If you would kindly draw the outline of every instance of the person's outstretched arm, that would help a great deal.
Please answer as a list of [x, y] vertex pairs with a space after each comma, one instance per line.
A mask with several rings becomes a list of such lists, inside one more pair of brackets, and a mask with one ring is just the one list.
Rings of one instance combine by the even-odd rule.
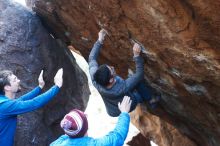
[[40, 94], [43, 87], [44, 87], [45, 83], [43, 79], [43, 70], [41, 70], [41, 72], [38, 78], [39, 85], [37, 85], [39, 86], [35, 88], [31, 91], [19, 97], [17, 100], [24, 100], [22, 101], [27, 100], [28, 100], [33, 98]]
[[125, 81], [126, 87], [125, 92], [127, 92], [133, 89], [140, 81], [144, 79], [144, 63], [143, 59], [140, 55], [141, 49], [140, 44], [139, 46], [136, 42], [133, 47], [133, 54], [134, 54], [133, 58], [135, 62], [136, 66], [136, 72], [128, 78]]
[[96, 140], [96, 144], [99, 145], [106, 145], [117, 146], [121, 146], [123, 145], [125, 140], [127, 136], [128, 131], [129, 129], [130, 117], [128, 113], [130, 110], [131, 102], [130, 97], [126, 96], [125, 96], [122, 101], [122, 102], [118, 104], [119, 110], [120, 108], [121, 113], [118, 119], [118, 121], [114, 130], [110, 132], [105, 136], [101, 138], [97, 139]]
[[62, 79], [63, 74], [63, 70], [61, 69], [60, 68], [54, 78], [54, 83], [56, 84], [52, 87], [46, 92], [32, 99], [23, 101], [19, 100], [8, 100], [2, 103], [1, 105], [2, 107], [0, 113], [1, 115], [6, 116], [16, 115], [32, 111], [41, 107], [47, 103], [58, 93], [60, 87], [61, 89], [63, 82], [63, 77]]
[[89, 56], [89, 69], [90, 75], [93, 81], [93, 77], [95, 73], [98, 68], [97, 58], [100, 52], [100, 50], [102, 47], [105, 35], [106, 35], [106, 30], [102, 29], [99, 33], [99, 35], [98, 33], [99, 37], [95, 44], [94, 44]]

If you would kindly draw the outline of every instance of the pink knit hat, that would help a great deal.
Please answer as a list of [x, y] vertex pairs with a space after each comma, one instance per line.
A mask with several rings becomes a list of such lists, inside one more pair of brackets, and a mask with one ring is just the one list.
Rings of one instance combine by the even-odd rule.
[[66, 134], [71, 137], [75, 138], [76, 137], [83, 137], [86, 133], [88, 129], [88, 121], [86, 116], [82, 111], [75, 109], [73, 110], [71, 110], [70, 113], [66, 114], [64, 118], [63, 119], [60, 124], [61, 128], [63, 128], [63, 129], [65, 133]]

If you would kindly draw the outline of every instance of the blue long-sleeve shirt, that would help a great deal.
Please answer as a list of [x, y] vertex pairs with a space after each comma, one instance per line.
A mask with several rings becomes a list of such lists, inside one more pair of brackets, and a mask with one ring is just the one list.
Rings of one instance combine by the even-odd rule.
[[65, 135], [63, 135], [57, 139], [57, 140], [50, 144], [50, 146], [122, 146], [127, 136], [128, 131], [129, 129], [130, 117], [128, 113], [121, 113], [118, 119], [118, 121], [114, 130], [110, 132], [106, 135], [100, 138], [85, 137], [79, 138], [70, 138], [69, 136]]
[[17, 115], [29, 112], [39, 108], [43, 106], [57, 94], [59, 90], [59, 87], [55, 85], [56, 86], [51, 87], [48, 91], [40, 95], [39, 95], [41, 91], [40, 87], [38, 87], [34, 89], [30, 92], [24, 95], [19, 98], [12, 100], [7, 97], [3, 95], [0, 95], [0, 146], [13, 146], [14, 137], [16, 128], [17, 120]]
[[97, 58], [102, 47], [102, 45], [98, 40], [94, 45], [90, 53], [89, 58], [89, 69], [93, 85], [94, 85], [101, 95], [105, 105], [107, 112], [110, 116], [116, 117], [120, 114], [120, 110], [118, 108], [118, 102], [121, 102], [124, 96], [127, 95], [131, 97], [132, 102], [131, 109], [130, 111], [134, 110], [137, 104], [140, 100], [140, 94], [133, 90], [136, 85], [142, 80], [144, 79], [144, 62], [142, 57], [141, 56], [137, 56], [133, 58], [136, 64], [136, 72], [131, 76], [125, 80], [118, 76], [114, 77], [116, 81], [112, 88], [107, 88], [97, 83], [94, 79], [94, 75], [98, 68]]

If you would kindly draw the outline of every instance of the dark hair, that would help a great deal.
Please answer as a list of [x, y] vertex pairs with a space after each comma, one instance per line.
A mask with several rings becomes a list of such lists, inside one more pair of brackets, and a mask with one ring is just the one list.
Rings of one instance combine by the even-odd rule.
[[109, 69], [106, 64], [100, 66], [99, 67], [95, 73], [94, 76], [95, 81], [99, 84], [103, 86], [107, 86], [109, 83], [110, 78], [111, 80], [111, 73]]
[[4, 95], [5, 94], [4, 89], [4, 88], [6, 85], [10, 85], [10, 83], [8, 77], [9, 76], [13, 74], [12, 71], [6, 70], [2, 70], [4, 71], [0, 71], [0, 94]]

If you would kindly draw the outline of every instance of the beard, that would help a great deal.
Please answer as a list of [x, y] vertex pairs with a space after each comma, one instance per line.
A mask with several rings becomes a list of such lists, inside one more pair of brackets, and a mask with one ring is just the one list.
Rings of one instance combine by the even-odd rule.
[[22, 88], [21, 88], [20, 84], [19, 86], [16, 93], [20, 93]]
[[114, 78], [116, 76], [116, 72], [114, 71], [112, 75]]
[[116, 72], [115, 69], [112, 69], [111, 72], [112, 76], [116, 77], [114, 76], [116, 76]]

